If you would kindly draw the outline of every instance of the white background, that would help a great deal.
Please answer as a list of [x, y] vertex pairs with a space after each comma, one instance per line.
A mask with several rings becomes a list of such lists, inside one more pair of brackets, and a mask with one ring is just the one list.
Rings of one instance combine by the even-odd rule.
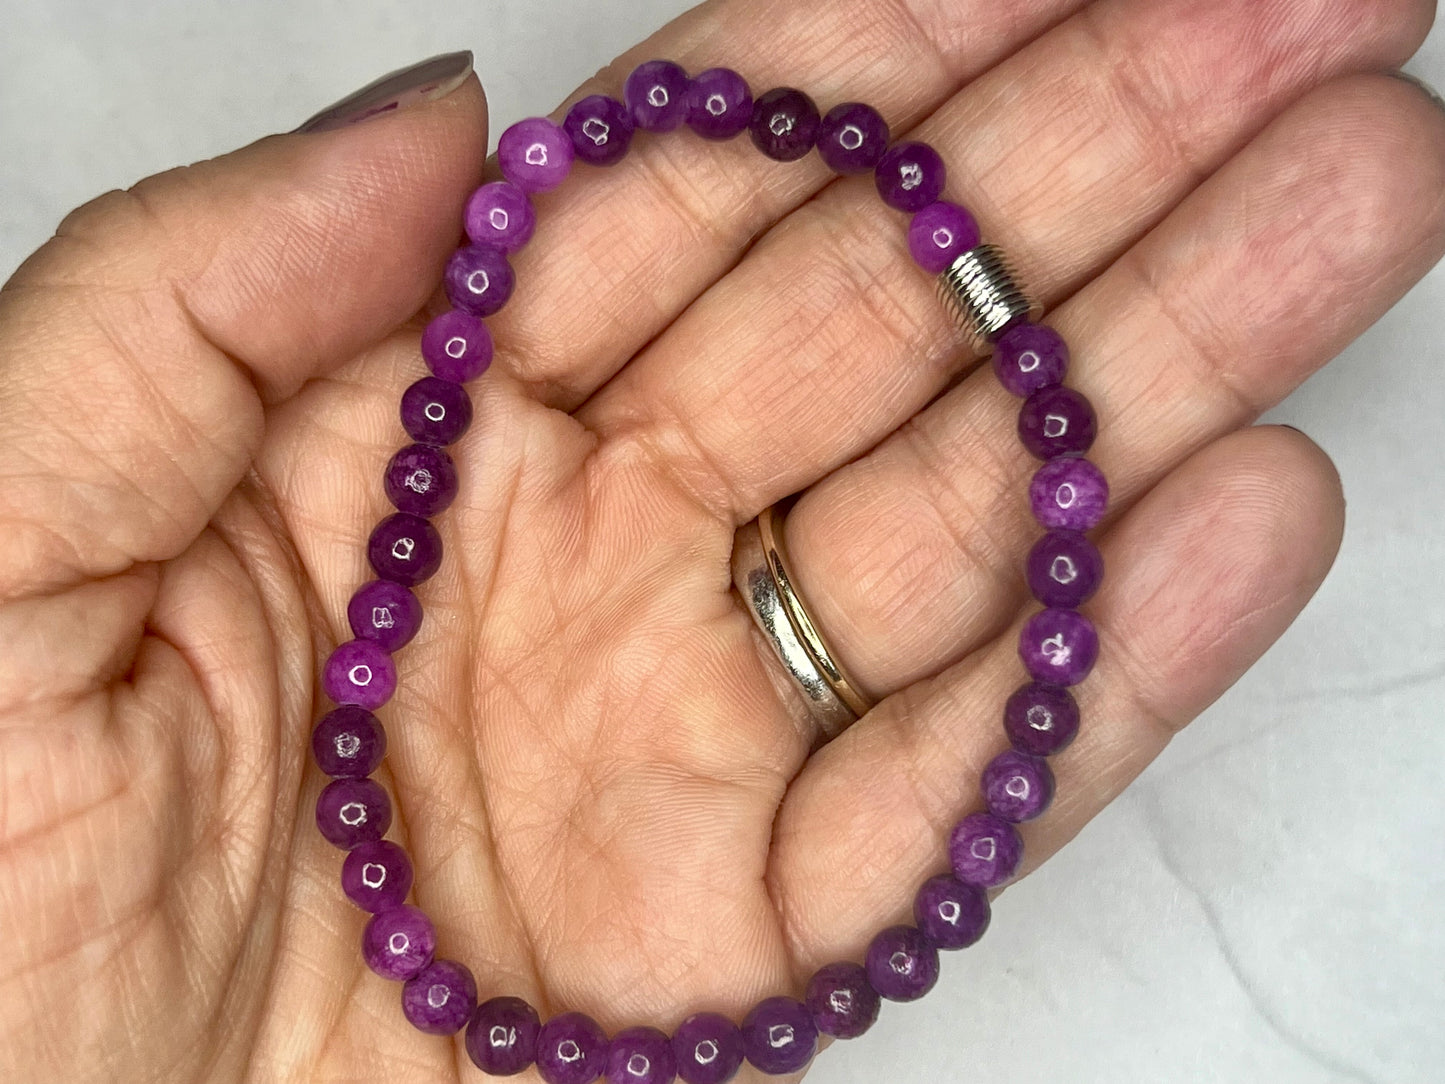
[[[968, 1082], [1368, 1082], [1445, 1082], [1445, 799], [1440, 790], [1445, 751], [1445, 488], [1445, 268], [1440, 268], [1369, 332], [1270, 415], [1307, 431], [1339, 464], [1350, 509], [1343, 550], [1321, 593], [1275, 648], [1064, 853], [1000, 900], [991, 934], [968, 953], [947, 956], [939, 989], [919, 1004], [885, 1006], [880, 1027], [820, 1057], [812, 1082]], [[493, 139], [510, 121], [548, 109], [614, 55], [687, 6], [686, 0], [435, 0], [421, 6], [377, 0], [260, 0], [204, 5], [182, 0], [4, 0], [0, 52], [0, 279], [46, 237], [66, 210], [106, 189], [283, 130], [372, 77], [432, 53], [471, 47], [490, 96]], [[1445, 87], [1445, 34], [1438, 28], [1409, 70]]]

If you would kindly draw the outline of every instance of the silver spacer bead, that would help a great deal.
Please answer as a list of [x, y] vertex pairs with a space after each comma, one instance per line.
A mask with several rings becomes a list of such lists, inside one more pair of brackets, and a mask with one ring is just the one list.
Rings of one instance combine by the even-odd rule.
[[939, 294], [945, 305], [976, 351], [986, 354], [991, 352], [993, 338], [1019, 316], [1036, 318], [1042, 314], [1042, 307], [1026, 294], [1003, 251], [992, 244], [982, 244], [959, 256], [938, 278]]

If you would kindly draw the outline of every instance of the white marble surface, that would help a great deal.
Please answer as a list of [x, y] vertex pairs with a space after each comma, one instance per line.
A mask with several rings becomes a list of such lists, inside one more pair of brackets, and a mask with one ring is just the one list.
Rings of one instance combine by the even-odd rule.
[[[1123, 1081], [1432, 1084], [1445, 1080], [1445, 709], [1445, 477], [1440, 453], [1445, 427], [1445, 266], [1271, 415], [1306, 430], [1339, 464], [1350, 508], [1340, 560], [1316, 599], [1278, 645], [1061, 856], [1008, 894], [983, 945], [947, 962], [939, 991], [918, 1004], [885, 1007], [883, 1026], [820, 1061], [810, 1079], [823, 1084], [989, 1080], [1086, 1084]], [[472, 47], [490, 93], [494, 134], [518, 117], [547, 109], [602, 63], [686, 6], [685, 0], [438, 0], [422, 6], [374, 0], [270, 0], [201, 4], [182, 0], [5, 0], [0, 50], [0, 278], [46, 237], [64, 211], [103, 190], [281, 129], [376, 75], [433, 52]], [[1445, 32], [1438, 28], [1410, 69], [1445, 87]]]

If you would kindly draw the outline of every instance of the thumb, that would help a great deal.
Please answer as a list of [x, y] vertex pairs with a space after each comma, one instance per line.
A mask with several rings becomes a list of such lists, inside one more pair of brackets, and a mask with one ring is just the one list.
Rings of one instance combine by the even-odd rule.
[[12, 448], [0, 475], [0, 599], [47, 591], [178, 554], [194, 538], [245, 472], [261, 440], [265, 403], [283, 397], [378, 341], [415, 313], [435, 288], [445, 260], [459, 239], [461, 207], [480, 179], [487, 144], [486, 105], [467, 52], [438, 57], [379, 81], [291, 134], [269, 137], [229, 155], [148, 178], [127, 191], [108, 193], [67, 216], [54, 238], [28, 259], [0, 292], [0, 426]]

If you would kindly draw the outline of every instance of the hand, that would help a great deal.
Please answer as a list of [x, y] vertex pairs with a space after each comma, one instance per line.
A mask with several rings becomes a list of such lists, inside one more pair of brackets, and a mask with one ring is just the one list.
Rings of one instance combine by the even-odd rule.
[[[902, 216], [880, 205], [868, 178], [833, 181], [815, 156], [787, 166], [682, 133], [638, 139], [628, 160], [538, 198], [540, 229], [516, 259], [517, 297], [491, 324], [500, 348], [494, 370], [475, 384], [477, 423], [455, 448], [463, 493], [438, 522], [446, 548], [419, 637], [399, 654], [400, 692], [381, 712], [391, 744], [382, 772], [440, 950], [474, 969], [483, 995], [520, 994], [547, 1012], [579, 1008], [612, 1030], [798, 991], [818, 964], [859, 956], [874, 930], [905, 917], [917, 883], [942, 867], [946, 832], [976, 805], [977, 770], [1002, 747], [1000, 705], [1022, 678], [1014, 645], [1028, 602], [1017, 571], [1036, 532], [1021, 496], [1033, 465], [1012, 435], [1016, 402], [955, 346], [929, 279], [907, 260]], [[346, 599], [368, 577], [363, 542], [386, 507], [378, 476], [402, 436], [398, 393], [420, 373], [418, 331], [487, 145], [483, 93], [473, 79], [446, 97], [333, 133], [282, 136], [104, 197], [74, 213], [0, 294], [0, 424], [10, 445], [0, 497], [0, 794], [0, 1068], [29, 1081], [480, 1080], [457, 1044], [411, 1031], [391, 985], [360, 964], [361, 914], [340, 895], [340, 858], [311, 823], [322, 778], [308, 755], [320, 660], [347, 632]], [[1085, 728], [1057, 763], [1059, 800], [1025, 832], [1030, 867], [1064, 843], [1282, 633], [1324, 576], [1339, 543], [1344, 505], [1331, 463], [1303, 434], [1249, 424], [1380, 316], [1445, 250], [1445, 118], [1412, 86], [1374, 73], [1406, 60], [1430, 26], [1425, 0], [920, 3], [712, 0], [627, 54], [586, 89], [616, 93], [632, 64], [657, 55], [805, 88], [821, 105], [863, 99], [943, 150], [958, 197], [1018, 262], [1075, 352], [1069, 381], [1096, 404], [1113, 509], [1099, 536], [1110, 574], [1088, 610], [1102, 632], [1101, 664], [1078, 690]], [[733, 531], [773, 501], [804, 489], [787, 527], [799, 584], [843, 657], [881, 704], [822, 750], [728, 584]]]

